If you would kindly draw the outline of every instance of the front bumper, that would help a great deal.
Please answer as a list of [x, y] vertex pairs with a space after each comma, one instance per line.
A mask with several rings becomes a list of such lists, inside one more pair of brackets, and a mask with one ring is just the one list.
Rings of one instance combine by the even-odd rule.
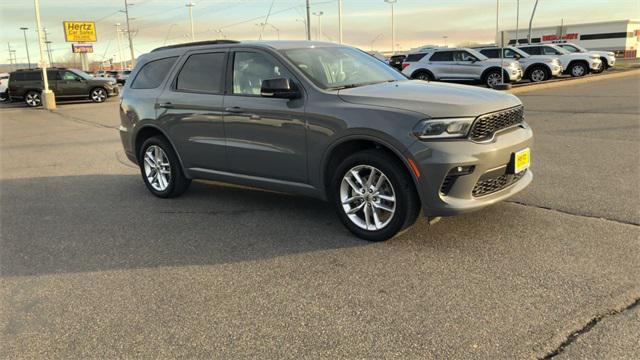
[[522, 69], [508, 69], [509, 79], [510, 77], [510, 82], [511, 82], [515, 83], [520, 81], [521, 80], [523, 76], [523, 72]]
[[561, 76], [564, 70], [562, 66], [560, 65], [551, 65], [550, 67], [552, 76], [555, 77]]
[[599, 59], [594, 59], [590, 61], [589, 64], [591, 70], [594, 71], [600, 70], [602, 65], [602, 61]]
[[119, 87], [117, 86], [107, 87], [107, 92], [109, 97], [116, 96], [120, 95], [119, 94]]
[[[504, 200], [516, 194], [528, 186], [534, 178], [530, 168], [516, 181], [494, 192], [481, 196], [473, 196], [472, 192], [481, 179], [485, 179], [488, 175], [506, 171], [511, 161], [513, 154], [526, 148], [531, 148], [533, 143], [532, 132], [528, 125], [524, 122], [522, 125], [497, 133], [493, 140], [487, 143], [478, 143], [468, 140], [455, 140], [417, 141], [408, 149], [419, 168], [421, 175], [418, 179], [418, 185], [424, 211], [427, 216], [446, 216], [459, 214], [477, 210]], [[445, 180], [450, 170], [460, 166], [474, 166], [473, 172], [467, 175], [459, 176], [445, 194], [441, 191]]]
[[615, 66], [616, 59], [615, 56], [611, 56], [607, 57], [607, 67], [609, 67], [610, 68]]

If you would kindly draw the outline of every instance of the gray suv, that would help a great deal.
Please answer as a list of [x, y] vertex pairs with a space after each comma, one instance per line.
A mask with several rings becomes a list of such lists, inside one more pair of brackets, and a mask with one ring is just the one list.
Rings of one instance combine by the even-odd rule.
[[532, 131], [524, 121], [522, 104], [515, 96], [488, 89], [407, 79], [397, 71], [358, 49], [330, 43], [298, 41], [243, 42], [209, 41], [160, 48], [140, 57], [123, 91], [120, 113], [121, 119], [120, 133], [125, 152], [130, 160], [139, 165], [144, 183], [152, 194], [165, 198], [178, 196], [187, 189], [192, 179], [206, 179], [311, 196], [332, 202], [345, 226], [357, 236], [374, 241], [388, 239], [415, 222], [421, 210], [429, 217], [452, 215], [479, 209], [510, 197], [525, 188], [533, 180], [529, 165]]

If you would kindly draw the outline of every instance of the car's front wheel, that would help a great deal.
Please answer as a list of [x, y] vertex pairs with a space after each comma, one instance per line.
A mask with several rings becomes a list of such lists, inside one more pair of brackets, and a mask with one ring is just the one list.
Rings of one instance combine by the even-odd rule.
[[530, 80], [533, 82], [540, 82], [545, 81], [549, 79], [550, 75], [549, 71], [544, 68], [540, 66], [533, 68], [529, 75]]
[[365, 150], [354, 154], [344, 159], [335, 171], [332, 183], [332, 196], [338, 215], [345, 226], [357, 236], [370, 241], [381, 241], [389, 239], [405, 228], [412, 225], [415, 221], [419, 213], [420, 204], [411, 177], [398, 161], [383, 151], [377, 150]]
[[[486, 74], [485, 79], [485, 83], [487, 87], [492, 88], [502, 83], [502, 80], [501, 75], [499, 70], [493, 70]], [[507, 77], [505, 75], [505, 81], [508, 81]]]
[[572, 64], [569, 71], [572, 77], [580, 77], [586, 75], [588, 72], [588, 67], [585, 63], [579, 62], [577, 63]]
[[179, 196], [189, 187], [191, 180], [186, 178], [178, 159], [172, 147], [164, 137], [160, 136], [155, 136], [146, 140], [141, 147], [140, 152], [138, 157], [138, 161], [143, 179], [150, 192], [156, 196], [163, 198], [167, 198]]
[[104, 102], [107, 98], [108, 97], [107, 92], [104, 88], [100, 87], [97, 87], [92, 89], [90, 93], [90, 97], [93, 102], [100, 103]]
[[40, 91], [39, 91], [32, 90], [25, 93], [24, 100], [27, 106], [31, 107], [35, 107], [40, 106], [42, 102], [41, 93]]

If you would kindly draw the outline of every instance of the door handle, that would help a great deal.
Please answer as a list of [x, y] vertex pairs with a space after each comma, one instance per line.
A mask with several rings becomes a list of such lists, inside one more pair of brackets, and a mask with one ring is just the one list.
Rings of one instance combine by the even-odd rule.
[[171, 102], [168, 102], [160, 104], [157, 106], [160, 108], [170, 109], [174, 108], [174, 106]]
[[226, 113], [227, 112], [234, 113], [242, 113], [243, 111], [243, 109], [239, 107], [235, 106], [233, 107], [229, 107], [225, 108]]

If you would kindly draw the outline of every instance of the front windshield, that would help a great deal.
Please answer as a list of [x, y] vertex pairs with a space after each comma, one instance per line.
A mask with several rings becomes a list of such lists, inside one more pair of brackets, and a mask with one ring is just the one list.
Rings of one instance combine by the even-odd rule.
[[78, 75], [84, 79], [89, 79], [93, 78], [93, 76], [81, 70], [75, 69], [74, 69], [71, 71]]
[[316, 47], [296, 49], [282, 50], [283, 54], [302, 72], [317, 85], [324, 89], [338, 89], [392, 81], [406, 80], [406, 77], [394, 69], [374, 57], [356, 49], [345, 47]]
[[549, 45], [552, 47], [562, 54], [565, 55], [570, 53], [569, 51], [559, 46], [555, 45]]

